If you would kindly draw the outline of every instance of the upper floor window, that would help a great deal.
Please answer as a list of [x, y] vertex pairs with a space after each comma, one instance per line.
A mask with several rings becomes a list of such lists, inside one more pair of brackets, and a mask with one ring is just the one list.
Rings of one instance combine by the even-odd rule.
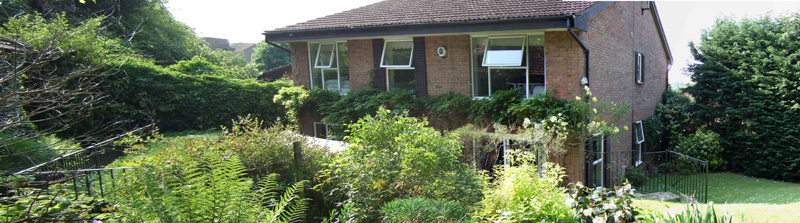
[[500, 36], [476, 37], [472, 38], [472, 55], [473, 97], [491, 97], [496, 91], [516, 89], [524, 97], [531, 97], [545, 92], [545, 74], [544, 35], [534, 35]]
[[636, 160], [635, 165], [636, 166], [640, 165], [642, 162], [642, 156], [645, 139], [643, 126], [643, 122], [641, 121], [636, 121], [633, 126], [634, 130], [633, 135], [634, 133], [635, 146], [634, 151], [636, 155], [635, 160]]
[[635, 62], [635, 77], [636, 83], [640, 84], [644, 84], [644, 70], [645, 62], [644, 64], [645, 59], [642, 53], [636, 53]]
[[309, 47], [310, 77], [310, 82], [311, 88], [325, 89], [338, 92], [343, 95], [350, 91], [349, 69], [348, 48], [346, 42], [328, 42], [326, 43], [309, 43]]
[[386, 81], [387, 90], [394, 89], [415, 90], [415, 71], [412, 64], [413, 54], [413, 41], [386, 41], [384, 44], [383, 53], [381, 63], [381, 67], [386, 68]]

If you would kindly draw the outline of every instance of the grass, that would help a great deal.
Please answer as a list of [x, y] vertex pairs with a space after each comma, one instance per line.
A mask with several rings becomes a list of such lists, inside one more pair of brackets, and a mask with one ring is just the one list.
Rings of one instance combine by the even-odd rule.
[[[732, 215], [737, 222], [796, 222], [800, 217], [800, 195], [800, 184], [796, 184], [749, 177], [731, 173], [715, 173], [709, 175], [709, 183], [708, 200], [713, 203], [719, 214], [723, 213]], [[651, 200], [636, 200], [638, 206], [660, 211], [664, 213], [673, 214], [680, 213], [686, 209], [686, 204], [675, 202], [666, 202]], [[705, 205], [701, 205], [701, 209], [705, 210]]]

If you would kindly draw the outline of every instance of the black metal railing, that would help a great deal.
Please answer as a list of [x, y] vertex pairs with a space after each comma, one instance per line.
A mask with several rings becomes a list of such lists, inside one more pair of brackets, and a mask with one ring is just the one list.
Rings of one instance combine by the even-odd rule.
[[[621, 185], [626, 180], [636, 188], [638, 192], [646, 193], [660, 191], [668, 191], [703, 202], [707, 202], [708, 188], [708, 162], [673, 151], [666, 151], [646, 152], [639, 154], [635, 151], [617, 151], [601, 153], [588, 152], [587, 157], [592, 158], [587, 160], [587, 181], [607, 187], [611, 187], [615, 185]], [[603, 168], [601, 172], [594, 168]]]
[[25, 178], [25, 182], [21, 187], [16, 189], [15, 193], [7, 193], [7, 195], [20, 195], [26, 192], [20, 189], [27, 188], [37, 188], [42, 189], [31, 191], [38, 194], [41, 190], [45, 190], [50, 186], [58, 184], [63, 185], [77, 195], [85, 195], [99, 197], [105, 197], [109, 190], [109, 187], [116, 187], [116, 182], [117, 178], [122, 177], [127, 171], [131, 171], [133, 168], [112, 168], [90, 169], [69, 170], [57, 171], [45, 171], [20, 174], [15, 176]]

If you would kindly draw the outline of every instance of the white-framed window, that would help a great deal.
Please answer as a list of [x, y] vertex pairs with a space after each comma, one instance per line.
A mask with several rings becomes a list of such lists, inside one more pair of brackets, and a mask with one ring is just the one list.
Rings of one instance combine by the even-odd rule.
[[545, 76], [544, 37], [543, 33], [526, 35], [492, 36], [473, 36], [471, 45], [473, 90], [473, 97], [478, 98], [491, 97], [493, 93], [502, 90], [518, 89], [526, 99], [545, 92]]
[[642, 161], [642, 156], [645, 139], [644, 135], [643, 122], [641, 121], [636, 121], [633, 126], [634, 130], [633, 135], [634, 133], [635, 146], [634, 150], [636, 154], [635, 161], [636, 159], [635, 166], [641, 165]]
[[347, 94], [350, 90], [349, 69], [348, 48], [346, 42], [321, 42], [319, 43], [308, 43], [309, 48], [310, 84], [312, 89], [325, 89], [338, 92], [341, 94]]
[[320, 122], [314, 122], [314, 137], [328, 139], [337, 140], [341, 140], [342, 138], [342, 125], [334, 124], [327, 124]]
[[637, 84], [644, 84], [644, 66], [645, 66], [644, 62], [644, 58], [643, 54], [639, 53], [636, 53], [635, 60], [635, 80]]
[[605, 149], [604, 135], [600, 133], [596, 133], [592, 136], [592, 140], [593, 158], [591, 162], [592, 168], [592, 177], [591, 181], [595, 187], [604, 187], [604, 167], [605, 162], [604, 161]]
[[384, 46], [381, 58], [381, 67], [386, 68], [386, 82], [387, 90], [395, 89], [414, 90], [416, 81], [415, 71], [412, 63], [413, 59], [413, 51], [414, 49], [412, 40], [392, 41], [387, 40], [384, 44]]
[[413, 50], [413, 43], [412, 39], [407, 41], [388, 41], [384, 42], [384, 46], [381, 58], [381, 63], [380, 67], [387, 68], [412, 68]]

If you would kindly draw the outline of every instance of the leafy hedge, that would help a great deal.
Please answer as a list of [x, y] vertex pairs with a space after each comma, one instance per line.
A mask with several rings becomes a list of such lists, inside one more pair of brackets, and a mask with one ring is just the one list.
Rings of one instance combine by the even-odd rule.
[[117, 64], [111, 64], [119, 69], [119, 73], [108, 78], [103, 84], [109, 95], [109, 103], [93, 112], [89, 117], [66, 134], [72, 134], [100, 129], [113, 122], [119, 122], [130, 129], [131, 126], [141, 126], [152, 121], [163, 131], [217, 128], [221, 125], [228, 125], [239, 116], [248, 115], [268, 123], [286, 120], [284, 107], [273, 102], [273, 97], [281, 88], [291, 86], [290, 81], [282, 80], [270, 83], [261, 83], [254, 80], [229, 78], [205, 75], [187, 75], [166, 69], [147, 61], [131, 59]]
[[690, 44], [693, 57], [699, 62], [689, 67], [695, 84], [687, 90], [696, 100], [696, 116], [708, 129], [720, 135], [720, 142], [725, 150], [725, 157], [733, 170], [753, 176], [800, 182], [800, 118], [800, 67], [797, 62], [800, 57], [800, 15], [791, 15], [783, 17], [775, 17], [767, 16], [736, 21], [730, 18], [719, 19], [713, 27], [702, 35], [700, 44]]
[[[300, 87], [294, 87], [282, 90], [284, 94], [275, 99], [277, 103], [285, 105], [293, 114], [300, 115], [304, 113], [316, 116], [323, 116], [325, 122], [332, 124], [346, 124], [353, 123], [360, 118], [373, 114], [382, 106], [396, 114], [407, 112], [412, 116], [439, 120], [443, 122], [461, 121], [465, 118], [471, 121], [482, 124], [499, 123], [506, 125], [521, 125], [525, 118], [538, 120], [561, 114], [567, 118], [568, 123], [581, 123], [582, 119], [578, 107], [577, 101], [557, 99], [547, 94], [538, 95], [531, 99], [523, 99], [516, 90], [500, 91], [489, 99], [476, 100], [453, 93], [449, 93], [435, 96], [417, 97], [411, 91], [397, 90], [384, 91], [373, 88], [369, 88], [353, 92], [343, 96], [331, 91], [319, 89], [305, 90]], [[578, 126], [569, 126], [575, 128]]]

